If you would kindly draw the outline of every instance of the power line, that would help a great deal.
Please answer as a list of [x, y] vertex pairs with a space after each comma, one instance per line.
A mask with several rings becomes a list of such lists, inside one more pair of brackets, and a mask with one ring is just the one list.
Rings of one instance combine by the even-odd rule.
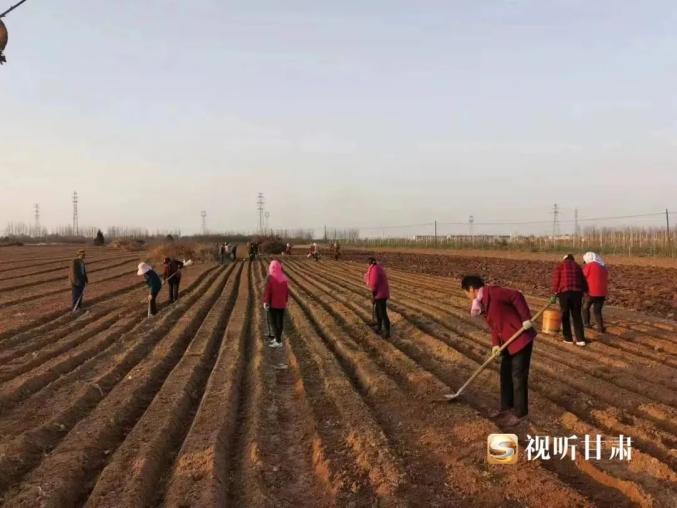
[[0, 18], [2, 18], [4, 17], [12, 11], [27, 1], [28, 0], [22, 0], [7, 10], [0, 14]]

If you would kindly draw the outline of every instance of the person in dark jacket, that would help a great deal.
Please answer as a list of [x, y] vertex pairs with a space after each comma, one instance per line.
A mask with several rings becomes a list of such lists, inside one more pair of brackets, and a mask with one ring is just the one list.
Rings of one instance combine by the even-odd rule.
[[184, 266], [183, 262], [169, 257], [164, 257], [164, 263], [163, 280], [165, 284], [168, 284], [169, 288], [169, 302], [173, 303], [179, 299], [179, 287], [181, 279], [181, 270]]
[[591, 307], [592, 307], [597, 325], [597, 329], [601, 334], [606, 332], [603, 318], [602, 311], [608, 292], [608, 270], [601, 256], [593, 252], [588, 252], [583, 256], [584, 262], [583, 273], [585, 277], [588, 289], [587, 294], [583, 308], [583, 319], [585, 327], [592, 327], [591, 320]]
[[368, 260], [369, 267], [364, 276], [364, 281], [367, 286], [372, 292], [372, 302], [374, 309], [376, 320], [376, 324], [375, 331], [380, 334], [383, 333], [383, 338], [388, 339], [391, 334], [391, 326], [387, 311], [387, 301], [390, 297], [388, 280], [384, 267], [377, 263], [375, 257], [370, 257]]
[[587, 290], [587, 284], [581, 267], [576, 263], [572, 254], [567, 254], [557, 266], [553, 274], [552, 291], [559, 299], [562, 318], [562, 331], [565, 343], [574, 344], [571, 329], [572, 320], [576, 339], [575, 344], [582, 347], [586, 346], [582, 314], [582, 303], [583, 295]]
[[265, 282], [265, 286], [263, 298], [263, 306], [265, 310], [269, 315], [272, 322], [274, 337], [268, 344], [270, 348], [278, 348], [282, 346], [282, 337], [284, 325], [284, 320], [285, 310], [288, 304], [289, 293], [288, 284], [288, 280], [282, 268], [282, 263], [278, 260], [273, 260], [269, 266], [268, 275]]
[[516, 425], [526, 418], [528, 411], [528, 378], [534, 339], [537, 334], [533, 327], [530, 310], [524, 296], [519, 291], [495, 286], [485, 286], [483, 280], [478, 276], [467, 276], [462, 279], [461, 285], [467, 296], [472, 300], [471, 315], [475, 317], [484, 316], [491, 330], [492, 354], [498, 354], [502, 345], [506, 342], [518, 331], [523, 328], [524, 332], [501, 352], [500, 383], [500, 409], [489, 414], [493, 418], [505, 418], [503, 423], [508, 426]]
[[75, 259], [72, 260], [71, 266], [69, 272], [69, 281], [71, 285], [72, 295], [72, 311], [74, 312], [80, 309], [82, 305], [85, 287], [88, 283], [88, 279], [84, 260], [86, 255], [85, 250], [79, 250]]
[[144, 279], [150, 290], [148, 298], [149, 306], [149, 316], [157, 314], [157, 306], [156, 299], [162, 287], [162, 282], [157, 273], [153, 270], [151, 266], [145, 263], [139, 263], [138, 268], [137, 275], [143, 275]]

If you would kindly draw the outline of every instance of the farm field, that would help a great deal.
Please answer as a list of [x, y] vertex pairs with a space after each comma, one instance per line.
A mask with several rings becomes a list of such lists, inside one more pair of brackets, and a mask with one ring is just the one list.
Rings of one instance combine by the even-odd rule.
[[[83, 313], [70, 314], [66, 274], [73, 247], [0, 248], [0, 504], [7, 506], [552, 506], [673, 506], [677, 495], [677, 322], [660, 318], [662, 308], [643, 313], [609, 309], [607, 335], [590, 332], [586, 349], [565, 345], [556, 337], [539, 334], [532, 359], [529, 424], [504, 430], [488, 417], [498, 400], [498, 365], [490, 366], [455, 404], [436, 402], [442, 394], [455, 391], [485, 359], [491, 345], [483, 322], [469, 317], [469, 303], [458, 287], [456, 268], [444, 265], [434, 274], [435, 260], [410, 259], [406, 253], [385, 255], [392, 292], [390, 307], [393, 335], [387, 342], [371, 331], [371, 299], [361, 280], [366, 267], [363, 252], [348, 253], [352, 260], [314, 262], [297, 255], [282, 260], [292, 288], [284, 348], [272, 350], [265, 346], [266, 319], [260, 304], [267, 260], [219, 265], [201, 262], [185, 270], [180, 301], [169, 306], [163, 289], [158, 316], [146, 318], [145, 287], [134, 271], [142, 253], [87, 248], [90, 279]], [[517, 466], [488, 466], [485, 456], [488, 433], [517, 431], [522, 446], [528, 435], [632, 437], [632, 461], [526, 460], [523, 452]], [[519, 271], [478, 265], [476, 269], [525, 291], [534, 312], [544, 302], [540, 285], [527, 285]], [[616, 272], [618, 288], [635, 284]]]
[[[342, 258], [364, 263], [368, 255], [376, 254], [385, 265], [410, 272], [445, 276], [459, 279], [464, 275], [474, 273], [485, 275], [487, 281], [520, 289], [526, 293], [542, 296], [549, 296], [553, 269], [562, 256], [556, 254], [486, 251], [437, 251], [429, 249], [377, 249], [373, 251], [345, 248]], [[667, 319], [677, 320], [677, 261], [669, 258], [624, 258], [616, 256], [608, 258], [610, 296], [607, 303]], [[577, 261], [582, 265], [582, 255], [578, 254]]]

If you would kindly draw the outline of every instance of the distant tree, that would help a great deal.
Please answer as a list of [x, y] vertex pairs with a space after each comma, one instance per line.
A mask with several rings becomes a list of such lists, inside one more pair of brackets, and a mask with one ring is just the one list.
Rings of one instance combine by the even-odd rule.
[[94, 240], [94, 245], [100, 246], [104, 245], [105, 241], [104, 236], [101, 230], [98, 230], [96, 236]]

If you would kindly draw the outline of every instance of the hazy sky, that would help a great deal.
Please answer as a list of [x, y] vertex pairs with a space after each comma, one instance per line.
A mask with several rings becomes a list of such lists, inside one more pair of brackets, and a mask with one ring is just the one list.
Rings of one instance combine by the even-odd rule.
[[[210, 230], [254, 229], [257, 225], [256, 192], [265, 192], [272, 227], [297, 227], [408, 224], [433, 221], [498, 220], [548, 220], [553, 202], [559, 202], [566, 220], [578, 206], [582, 217], [677, 209], [677, 3], [673, 1], [568, 0], [366, 1], [69, 0], [51, 1], [30, 0], [5, 18], [9, 30], [8, 63], [0, 69], [0, 231], [8, 221], [31, 221], [33, 203], [40, 202], [43, 225], [50, 227], [71, 222], [71, 191], [80, 192], [80, 225], [122, 225], [199, 231], [201, 209], [205, 209]], [[0, 0], [0, 7], [8, 7], [16, 0]]]

